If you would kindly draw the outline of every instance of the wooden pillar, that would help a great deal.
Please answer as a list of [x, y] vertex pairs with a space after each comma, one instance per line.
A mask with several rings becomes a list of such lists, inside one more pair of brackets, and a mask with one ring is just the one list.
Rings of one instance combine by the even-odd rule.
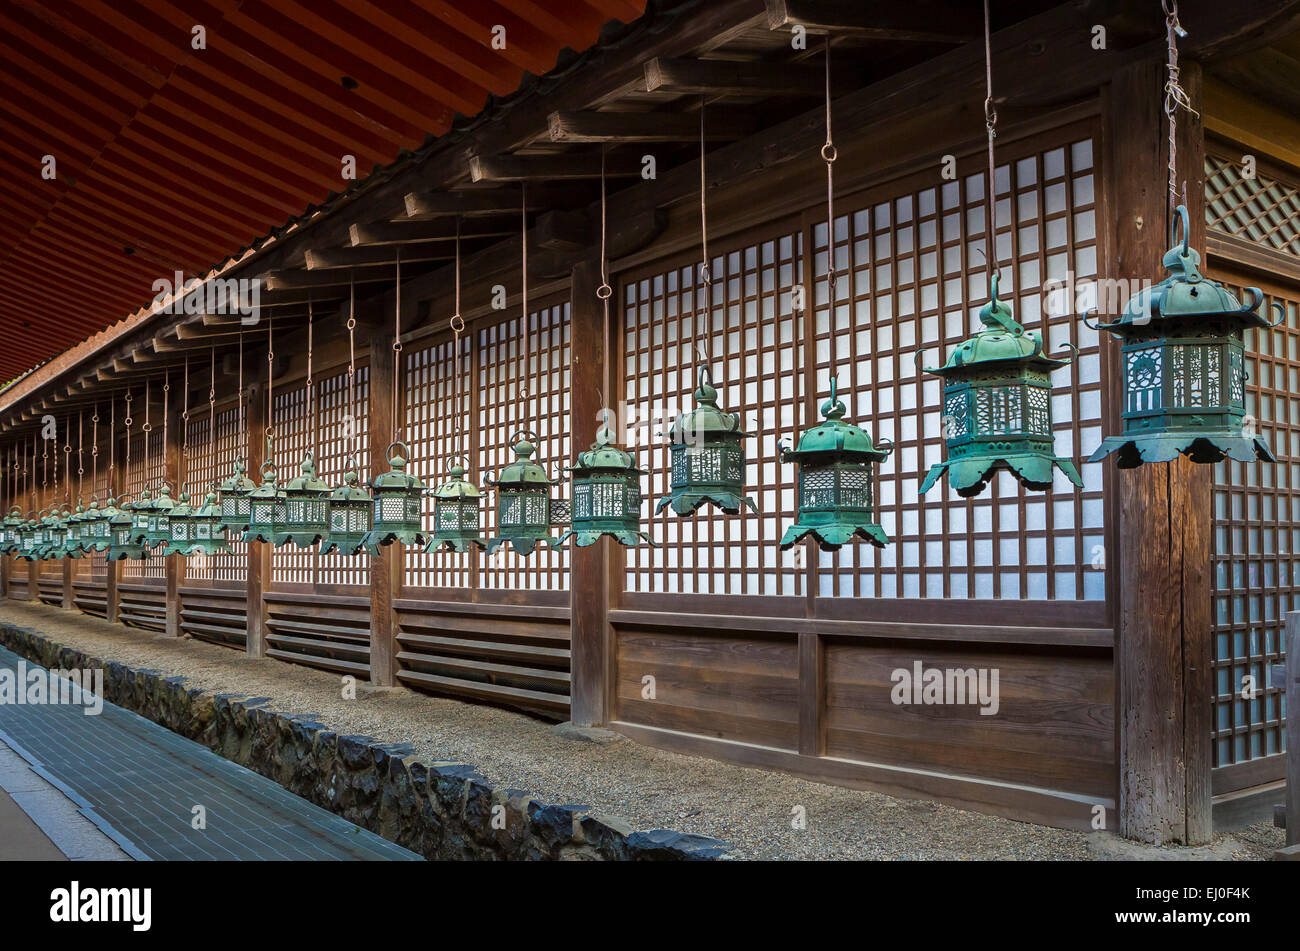
[[[400, 587], [403, 571], [402, 546], [397, 543], [380, 548], [380, 554], [370, 558], [370, 682], [377, 686], [393, 686], [396, 680], [395, 643], [396, 623], [393, 605], [395, 593]], [[378, 323], [369, 328], [370, 383], [369, 390], [370, 478], [388, 470], [388, 459], [385, 453], [395, 430], [393, 399], [394, 371], [392, 329]], [[399, 391], [399, 413], [402, 405]]]
[[10, 592], [10, 588], [9, 583], [13, 559], [11, 555], [4, 555], [0, 560], [0, 600], [8, 600]]
[[[1150, 464], [1116, 473], [1119, 501], [1117, 630], [1120, 763], [1120, 832], [1127, 837], [1154, 843], [1206, 843], [1211, 837], [1211, 535], [1213, 466], [1194, 464], [1181, 457], [1171, 464]], [[1110, 145], [1107, 207], [1114, 241], [1113, 278], [1162, 280], [1161, 258], [1170, 244], [1167, 184], [1168, 134], [1163, 108], [1164, 64], [1152, 60], [1117, 72], [1106, 99], [1107, 133]], [[1179, 111], [1177, 143], [1178, 174], [1185, 180], [1192, 246], [1204, 250], [1204, 138], [1200, 117]], [[1202, 74], [1198, 63], [1184, 61], [1180, 78], [1194, 105], [1201, 103]], [[1118, 397], [1120, 379], [1111, 380]]]
[[[120, 592], [119, 588], [122, 572], [122, 562], [106, 560], [106, 621], [117, 622], [120, 612]], [[117, 500], [120, 506], [124, 477], [116, 467], [109, 471], [108, 484], [108, 496]], [[116, 433], [110, 433], [109, 439], [118, 439]]]
[[[271, 578], [271, 545], [263, 542], [249, 542], [247, 554], [246, 589], [246, 655], [256, 658], [265, 658], [267, 649], [267, 619], [263, 588]], [[260, 469], [266, 459], [266, 441], [265, 432], [268, 422], [265, 400], [266, 369], [261, 369], [260, 385], [254, 382], [246, 395], [248, 438], [248, 475], [259, 485], [261, 480]], [[267, 363], [263, 360], [260, 365], [265, 368]]]
[[62, 573], [61, 609], [66, 610], [75, 610], [75, 591], [74, 586], [76, 561], [69, 558], [64, 558], [61, 565]]
[[[164, 455], [164, 480], [173, 488], [173, 498], [179, 499], [180, 491], [182, 445], [184, 436], [183, 430], [185, 423], [183, 381], [180, 386], [172, 386], [173, 395], [168, 404], [167, 436], [163, 451]], [[171, 555], [164, 558], [165, 580], [165, 634], [171, 637], [181, 637], [181, 605], [179, 589], [185, 571], [185, 557], [180, 555]]]
[[1286, 723], [1287, 751], [1286, 840], [1288, 846], [1300, 846], [1300, 663], [1300, 612], [1289, 612], [1286, 617], [1285, 649], [1286, 683], [1285, 692], [1287, 712]]
[[[602, 726], [611, 718], [611, 695], [612, 635], [608, 618], [610, 595], [610, 542], [603, 541], [586, 548], [571, 546], [570, 597], [571, 653], [571, 721], [578, 726]], [[600, 262], [593, 258], [577, 262], [571, 270], [571, 364], [570, 383], [572, 442], [575, 454], [594, 442], [603, 393], [612, 405], [618, 389], [605, 383], [607, 342], [604, 338], [604, 311], [596, 291], [601, 282]]]

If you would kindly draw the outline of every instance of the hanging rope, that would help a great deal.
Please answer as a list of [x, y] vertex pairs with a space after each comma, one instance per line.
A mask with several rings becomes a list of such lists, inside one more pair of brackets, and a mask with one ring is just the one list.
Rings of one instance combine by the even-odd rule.
[[994, 106], [992, 70], [990, 1], [984, 0], [984, 39], [986, 62], [986, 97], [984, 105], [987, 134], [987, 152], [988, 170], [986, 184], [986, 264], [991, 274], [1000, 273], [996, 244], [997, 232], [995, 149], [994, 143], [997, 133], [997, 114]]
[[70, 505], [71, 501], [71, 454], [72, 450], [70, 438], [71, 434], [70, 417], [65, 415], [64, 475], [66, 496], [66, 500]]
[[84, 409], [79, 411], [78, 418], [78, 445], [77, 449], [78, 461], [78, 503], [80, 504], [84, 496]]
[[[147, 490], [149, 484], [150, 466], [150, 434], [152, 430], [151, 419], [151, 380], [146, 380], [146, 417], [142, 429], [144, 440], [144, 466], [141, 486]], [[129, 477], [129, 459], [128, 461], [128, 479]]]
[[210, 470], [212, 474], [211, 488], [215, 490], [219, 486], [217, 454], [217, 439], [215, 409], [215, 344], [211, 349], [210, 383], [209, 396], [209, 429], [208, 438]]
[[[596, 296], [601, 300], [603, 308], [603, 325], [601, 348], [603, 355], [603, 386], [606, 399], [612, 400], [613, 396], [610, 355], [605, 352], [610, 340], [610, 301], [613, 291], [608, 278], [607, 233], [607, 193], [606, 170], [606, 146], [602, 143], [601, 158], [601, 242], [600, 248], [601, 266], [601, 283], [596, 290]], [[601, 415], [601, 431], [609, 433], [609, 414], [607, 405], [602, 405], [600, 409]]]
[[[528, 333], [529, 319], [528, 296], [527, 233], [527, 182], [521, 182], [521, 329], [526, 342]], [[527, 422], [529, 418], [530, 395], [528, 385], [528, 358], [527, 349], [525, 345], [523, 354], [524, 362], [524, 369], [521, 374], [519, 390], [524, 409], [520, 415]]]
[[317, 408], [313, 376], [313, 330], [314, 314], [312, 298], [309, 292], [309, 312], [307, 354], [307, 368], [306, 385], [308, 390], [309, 408], [309, 417], [312, 435], [311, 454], [314, 463], [317, 455], [318, 441]]
[[357, 457], [359, 442], [359, 421], [355, 393], [355, 284], [354, 275], [351, 271], [349, 275], [350, 293], [349, 317], [346, 323], [349, 344], [348, 383], [348, 410], [350, 415], [349, 434], [351, 461], [353, 465], [360, 465]]
[[396, 266], [393, 357], [392, 403], [393, 443], [401, 442], [401, 427], [398, 414], [399, 408], [400, 376], [400, 357], [403, 347], [401, 340], [401, 250], [398, 246], [395, 262]]
[[462, 373], [461, 338], [465, 325], [461, 312], [461, 218], [457, 215], [456, 224], [454, 259], [454, 311], [450, 323], [453, 333], [453, 363], [456, 415], [454, 433], [454, 442], [459, 453], [464, 454], [468, 451], [464, 441], [464, 417], [466, 408], [464, 402]]
[[[124, 422], [126, 432], [125, 453], [124, 467], [125, 467], [125, 478], [129, 483], [131, 471], [131, 428], [133, 420], [131, 414], [130, 406], [132, 399], [129, 389], [125, 397], [126, 407], [126, 414]], [[132, 493], [128, 491], [122, 493], [122, 500]]]
[[189, 355], [187, 351], [185, 359], [183, 382], [182, 442], [182, 449], [179, 471], [177, 475], [178, 487], [177, 485], [178, 494], [186, 489], [189, 471], [188, 460], [189, 411], [188, 407], [189, 389]]
[[828, 295], [828, 316], [829, 326], [833, 329], [835, 325], [836, 311], [836, 257], [833, 166], [839, 155], [833, 141], [832, 126], [831, 76], [830, 61], [830, 34], [825, 37], [825, 116], [826, 140], [821, 149], [821, 155], [826, 164], [827, 182], [827, 220], [828, 232], [827, 236], [828, 248], [827, 271]]
[[700, 160], [700, 207], [702, 260], [698, 268], [698, 284], [695, 298], [700, 302], [697, 308], [694, 323], [695, 346], [693, 350], [692, 363], [698, 379], [698, 364], [701, 357], [707, 367], [710, 363], [712, 318], [711, 303], [711, 269], [708, 245], [705, 98], [702, 94], [700, 104], [699, 148]]
[[264, 463], [273, 461], [273, 423], [274, 419], [273, 400], [274, 353], [273, 346], [273, 318], [268, 317], [267, 389], [267, 401], [265, 435], [266, 442]]
[[92, 498], [98, 499], [98, 457], [99, 453], [98, 440], [98, 425], [100, 420], [98, 403], [96, 403], [92, 417], [92, 445], [91, 449], [92, 465]]
[[164, 399], [163, 412], [164, 416], [163, 431], [162, 462], [162, 470], [160, 481], [163, 485], [167, 484], [167, 455], [169, 444], [169, 404], [170, 376], [169, 371], [165, 374], [163, 387]]
[[[243, 399], [244, 389], [243, 381], [244, 377], [243, 370], [244, 358], [243, 333], [241, 330], [238, 336], [238, 390], [237, 397], [238, 401], [237, 418], [239, 432], [243, 433], [244, 449], [243, 458], [247, 460], [249, 446]], [[235, 442], [237, 448], [239, 440], [237, 433]]]
[[1177, 0], [1162, 0], [1162, 8], [1166, 17], [1168, 57], [1168, 73], [1165, 89], [1164, 110], [1168, 119], [1169, 135], [1169, 151], [1168, 182], [1170, 219], [1172, 220], [1176, 207], [1179, 203], [1179, 192], [1177, 171], [1176, 112], [1181, 108], [1194, 115], [1199, 114], [1192, 108], [1190, 97], [1181, 85], [1177, 39], [1187, 36], [1179, 21]]

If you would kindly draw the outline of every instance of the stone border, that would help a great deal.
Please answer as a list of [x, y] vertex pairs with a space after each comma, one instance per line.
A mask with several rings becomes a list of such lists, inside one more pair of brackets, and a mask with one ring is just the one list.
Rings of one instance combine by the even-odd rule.
[[547, 805], [521, 790], [494, 787], [469, 764], [445, 762], [424, 763], [407, 746], [382, 744], [370, 737], [338, 734], [308, 716], [287, 716], [269, 708], [270, 698], [210, 693], [185, 687], [185, 679], [101, 659], [63, 646], [33, 630], [0, 623], [0, 643], [47, 669], [104, 669], [104, 699], [132, 711], [274, 781], [295, 794], [430, 860], [713, 860], [727, 858], [730, 846], [714, 838], [662, 829], [638, 833], [620, 818], [599, 814], [582, 805]]

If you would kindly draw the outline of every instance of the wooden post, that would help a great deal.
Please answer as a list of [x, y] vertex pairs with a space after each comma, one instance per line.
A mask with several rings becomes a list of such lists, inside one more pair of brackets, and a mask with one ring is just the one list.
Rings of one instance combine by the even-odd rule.
[[[585, 548], [571, 547], [570, 596], [571, 652], [571, 721], [578, 726], [603, 726], [610, 717], [610, 697], [611, 633], [608, 620], [609, 600], [609, 557], [606, 551], [607, 541]], [[578, 453], [594, 442], [603, 393], [613, 402], [615, 388], [605, 383], [607, 342], [604, 338], [604, 309], [595, 292], [601, 282], [600, 263], [595, 257], [577, 262], [571, 270], [571, 364], [570, 385], [573, 452]]]
[[[114, 561], [106, 559], [106, 588], [105, 592], [106, 620], [114, 623], [119, 619], [121, 601], [119, 588], [122, 571], [122, 562]], [[120, 471], [115, 467], [109, 471], [108, 482], [108, 496], [121, 502], [121, 493], [123, 485], [123, 477]], [[109, 439], [117, 439], [116, 433], [110, 433]]]
[[[1120, 746], [1120, 832], [1145, 842], [1201, 844], [1211, 839], [1211, 570], [1212, 466], [1194, 464], [1182, 457], [1170, 464], [1150, 464], [1116, 473], [1120, 508], [1117, 612]], [[1106, 98], [1107, 130], [1110, 145], [1107, 207], [1114, 241], [1113, 278], [1161, 280], [1160, 261], [1169, 244], [1167, 175], [1168, 133], [1163, 107], [1164, 64], [1153, 60], [1125, 68], [1115, 75]], [[1199, 115], [1177, 113], [1177, 172], [1185, 180], [1193, 247], [1204, 247], [1204, 136]], [[1193, 103], [1201, 102], [1202, 73], [1197, 62], [1183, 62], [1181, 80]]]
[[[187, 424], [183, 412], [185, 394], [181, 393], [178, 398], [169, 400], [169, 418], [167, 422], [167, 436], [163, 451], [164, 455], [164, 480], [174, 489], [173, 498], [179, 499], [180, 491], [182, 445], [184, 436], [183, 427]], [[179, 589], [185, 568], [185, 557], [180, 555], [171, 555], [164, 558], [165, 574], [165, 632], [168, 637], [179, 637], [183, 633], [181, 627], [181, 605]]]
[[[381, 548], [379, 555], [370, 559], [371, 624], [370, 629], [370, 682], [377, 686], [393, 686], [395, 682], [395, 638], [396, 626], [393, 608], [394, 592], [400, 583], [403, 567], [401, 545], [394, 544]], [[369, 431], [371, 440], [370, 465], [370, 478], [388, 470], [388, 460], [385, 451], [395, 431], [393, 400], [394, 368], [392, 330], [380, 324], [371, 326], [369, 337], [370, 375]]]
[[8, 600], [10, 592], [9, 582], [13, 559], [11, 555], [4, 555], [0, 560], [0, 600]]
[[[269, 580], [271, 572], [271, 545], [261, 542], [250, 542], [248, 546], [246, 580], [246, 655], [255, 658], [265, 658], [267, 648], [267, 618], [263, 587]], [[246, 396], [249, 455], [247, 463], [249, 477], [260, 485], [260, 469], [266, 459], [266, 440], [265, 433], [268, 421], [265, 399], [266, 370], [262, 370], [261, 386], [254, 382]]]
[[1300, 846], [1300, 612], [1289, 612], [1286, 618], [1286, 704], [1287, 710], [1286, 727], [1287, 749], [1286, 780], [1286, 840], [1288, 846]]
[[66, 610], [75, 610], [75, 591], [74, 587], [75, 573], [75, 560], [66, 557], [62, 562], [62, 580], [61, 609]]

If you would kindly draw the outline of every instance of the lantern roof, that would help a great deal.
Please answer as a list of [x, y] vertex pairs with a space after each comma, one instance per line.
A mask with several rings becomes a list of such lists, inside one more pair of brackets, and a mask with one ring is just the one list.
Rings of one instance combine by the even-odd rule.
[[698, 441], [712, 441], [721, 437], [731, 436], [737, 439], [747, 438], [753, 435], [740, 430], [741, 417], [739, 413], [729, 413], [719, 409], [717, 404], [718, 392], [712, 384], [711, 374], [707, 367], [700, 370], [701, 381], [694, 393], [696, 407], [689, 412], [678, 416], [670, 427], [668, 439], [671, 445], [683, 445]]
[[806, 430], [801, 436], [797, 448], [783, 451], [783, 460], [795, 461], [816, 455], [833, 453], [848, 456], [858, 456], [873, 462], [880, 462], [888, 457], [890, 449], [877, 449], [871, 436], [861, 428], [842, 421], [847, 408], [837, 397], [837, 380], [832, 377], [830, 398], [820, 406], [824, 421]]
[[487, 479], [488, 484], [496, 486], [534, 486], [558, 484], [559, 480], [550, 478], [543, 467], [530, 459], [536, 450], [535, 444], [528, 437], [536, 438], [536, 434], [529, 432], [515, 433], [518, 438], [513, 447], [516, 457], [515, 461], [510, 463], [503, 468], [498, 480]]
[[255, 485], [246, 475], [246, 466], [242, 458], [236, 458], [231, 476], [220, 486], [221, 493], [249, 494], [255, 489]]
[[202, 506], [192, 512], [193, 516], [199, 518], [218, 518], [222, 515], [216, 492], [209, 490], [206, 494]]
[[21, 511], [18, 506], [14, 506], [3, 520], [3, 524], [7, 526], [12, 527], [22, 524]]
[[[1265, 298], [1260, 288], [1247, 287], [1252, 299], [1243, 305], [1227, 287], [1200, 274], [1200, 254], [1188, 244], [1189, 216], [1185, 206], [1179, 205], [1170, 232], [1171, 248], [1163, 255], [1162, 264], [1169, 273], [1164, 280], [1152, 286], [1144, 287], [1130, 298], [1122, 315], [1116, 322], [1098, 325], [1120, 337], [1130, 328], [1148, 326], [1154, 321], [1220, 318], [1227, 318], [1238, 324], [1239, 329], [1252, 326], [1267, 327], [1271, 323], [1258, 312]], [[1183, 237], [1180, 244], [1176, 239], [1176, 226], [1180, 220], [1183, 226]]]
[[328, 484], [318, 478], [312, 453], [310, 451], [304, 456], [300, 469], [300, 474], [285, 485], [285, 492], [327, 494], [330, 490]]
[[579, 454], [575, 465], [568, 468], [577, 476], [585, 475], [595, 471], [624, 472], [635, 475], [640, 475], [644, 472], [637, 468], [634, 459], [631, 454], [614, 444], [614, 436], [607, 425], [602, 425], [596, 435], [596, 439], [590, 449]]
[[262, 499], [271, 498], [283, 498], [284, 490], [279, 488], [276, 480], [277, 470], [273, 462], [269, 461], [264, 462], [261, 468], [262, 483], [249, 494], [250, 498]]
[[961, 371], [984, 370], [996, 365], [1017, 364], [1047, 372], [1065, 365], [1070, 361], [1051, 358], [1044, 353], [1040, 335], [1028, 331], [1016, 320], [1009, 304], [998, 297], [999, 276], [995, 271], [990, 277], [990, 299], [978, 313], [984, 328], [954, 348], [943, 367], [924, 371], [944, 376], [961, 375]]
[[122, 509], [133, 511], [152, 511], [155, 507], [150, 491], [146, 488], [141, 491], [137, 500], [133, 502], [124, 504]]
[[334, 489], [329, 496], [332, 501], [370, 501], [370, 494], [359, 485], [359, 477], [354, 464], [344, 473], [343, 484]]
[[177, 505], [176, 500], [171, 497], [171, 488], [169, 484], [164, 482], [160, 488], [158, 497], [154, 501], [153, 509], [160, 511], [170, 511]]
[[374, 489], [425, 489], [424, 484], [419, 478], [407, 472], [406, 467], [408, 463], [409, 450], [402, 442], [395, 442], [388, 447], [390, 471], [375, 476], [371, 484]]
[[449, 470], [449, 479], [437, 487], [434, 493], [435, 498], [464, 498], [468, 497], [477, 498], [481, 496], [481, 492], [475, 485], [464, 478], [466, 470], [459, 460], [455, 460]]
[[170, 510], [171, 517], [175, 518], [179, 517], [183, 518], [191, 515], [193, 510], [190, 504], [190, 498], [187, 492], [183, 491], [179, 494], [177, 501]]

